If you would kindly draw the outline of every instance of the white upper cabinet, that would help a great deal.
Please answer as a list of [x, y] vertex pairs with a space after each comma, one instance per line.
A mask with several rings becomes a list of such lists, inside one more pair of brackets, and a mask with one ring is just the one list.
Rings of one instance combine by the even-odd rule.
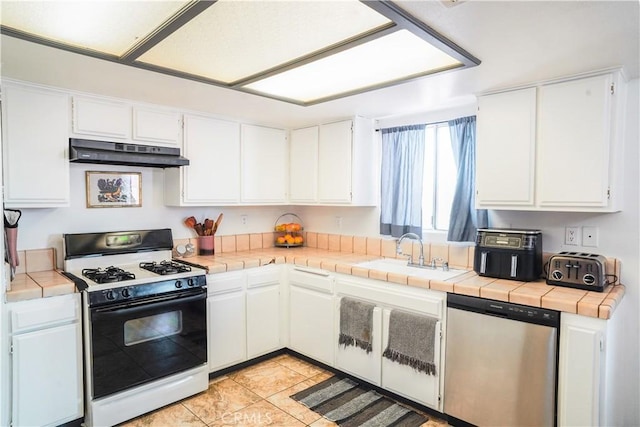
[[75, 95], [73, 99], [73, 116], [72, 131], [78, 137], [84, 137], [90, 139], [99, 139], [146, 144], [174, 146], [178, 146], [181, 139], [181, 115], [178, 111], [150, 105], [135, 104], [128, 101], [80, 95]]
[[3, 143], [4, 199], [5, 207], [59, 207], [68, 206], [70, 190], [68, 152], [70, 97], [66, 93], [37, 87], [5, 82], [2, 87], [2, 121]]
[[131, 134], [131, 106], [123, 102], [99, 98], [80, 96], [73, 96], [73, 118], [72, 129], [75, 134], [121, 139], [129, 139]]
[[319, 126], [314, 126], [306, 128], [293, 130], [291, 134], [289, 164], [290, 183], [289, 190], [289, 200], [294, 203], [315, 203], [317, 200], [318, 178], [318, 160]]
[[535, 154], [536, 100], [536, 87], [520, 90], [479, 97], [479, 117], [477, 123], [477, 179], [476, 183], [477, 193], [476, 202], [479, 207], [490, 206], [517, 206], [532, 207], [534, 203]]
[[620, 210], [621, 176], [622, 171], [621, 152], [622, 104], [624, 96], [624, 86], [619, 72], [615, 72], [541, 85], [531, 88], [479, 97], [477, 145], [477, 193], [476, 204], [477, 208], [525, 210], [614, 212]]
[[352, 178], [353, 120], [339, 122], [321, 125], [319, 129], [318, 172], [318, 197], [321, 202], [330, 203], [350, 203], [352, 199]]
[[374, 206], [377, 202], [379, 183], [376, 174], [376, 166], [378, 159], [379, 147], [373, 132], [372, 121], [361, 117], [292, 131], [291, 159], [291, 194], [290, 199], [292, 203], [311, 204]]
[[538, 202], [541, 207], [583, 207], [606, 208], [610, 207], [608, 193], [611, 188], [610, 169], [617, 167], [610, 164], [610, 153], [612, 142], [612, 107], [615, 90], [611, 74], [599, 76], [540, 87], [539, 96], [538, 175], [537, 173]]
[[181, 114], [174, 110], [165, 110], [148, 107], [133, 106], [133, 130], [132, 139], [135, 141], [147, 142], [148, 141], [160, 144], [173, 145], [179, 145], [181, 138]]
[[287, 134], [286, 130], [253, 125], [241, 124], [241, 201], [246, 204], [275, 204], [287, 202], [288, 171], [288, 147]]
[[184, 115], [184, 134], [183, 155], [189, 159], [190, 165], [179, 168], [171, 168], [165, 169], [165, 204], [173, 206], [190, 205], [198, 206], [237, 204], [240, 198], [240, 124], [236, 122], [221, 120], [209, 117], [193, 115]]

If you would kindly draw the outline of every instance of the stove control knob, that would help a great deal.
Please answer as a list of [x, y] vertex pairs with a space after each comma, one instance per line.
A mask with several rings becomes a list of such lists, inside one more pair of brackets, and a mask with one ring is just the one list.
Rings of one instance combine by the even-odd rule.
[[105, 292], [105, 296], [107, 300], [113, 300], [115, 299], [115, 295], [113, 291], [111, 290], [109, 290]]
[[182, 288], [183, 285], [181, 281], [179, 280], [177, 280], [175, 284], [175, 287], [178, 288]]
[[195, 284], [194, 280], [192, 279], [194, 278], [188, 278], [187, 281], [188, 286], [193, 287]]
[[125, 298], [129, 298], [131, 295], [131, 293], [129, 289], [128, 288], [124, 288], [121, 292], [121, 295]]

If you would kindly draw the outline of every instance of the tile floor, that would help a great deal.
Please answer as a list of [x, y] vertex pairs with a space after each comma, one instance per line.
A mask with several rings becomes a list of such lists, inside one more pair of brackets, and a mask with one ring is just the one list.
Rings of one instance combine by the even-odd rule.
[[[243, 369], [210, 380], [210, 385], [207, 391], [124, 423], [120, 427], [178, 427], [267, 426], [286, 427], [309, 426], [316, 427], [335, 426], [336, 424], [329, 421], [288, 397], [330, 377], [332, 373], [288, 354], [283, 354]], [[421, 427], [446, 427], [447, 423], [428, 414], [429, 420]]]

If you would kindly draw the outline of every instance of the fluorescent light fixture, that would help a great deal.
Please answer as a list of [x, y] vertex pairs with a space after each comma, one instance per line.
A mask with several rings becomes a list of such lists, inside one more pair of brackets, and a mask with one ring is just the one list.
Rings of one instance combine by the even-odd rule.
[[329, 1], [286, 0], [280, 1], [243, 0], [121, 1], [117, 0], [67, 1], [0, 1], [0, 30], [2, 34], [97, 58], [231, 89], [260, 95], [305, 106], [399, 83], [442, 71], [477, 66], [480, 61], [390, 1], [374, 0], [351, 0]]
[[300, 66], [249, 84], [244, 87], [250, 90], [275, 97], [288, 99], [303, 103], [310, 103], [342, 93], [353, 92], [435, 72], [462, 66], [460, 62], [432, 46], [421, 38], [406, 30], [401, 30], [396, 32], [344, 51]]
[[189, 24], [180, 28], [137, 59], [137, 61], [165, 68], [173, 69], [230, 84], [304, 57], [326, 48], [394, 24], [389, 19], [356, 0], [331, 2], [319, 1], [243, 1], [219, 0], [212, 6], [191, 20]]
[[92, 1], [0, 1], [0, 17], [2, 25], [59, 43], [66, 44], [81, 49], [88, 49], [107, 54], [120, 56], [141, 39], [146, 36], [186, 5], [189, 1], [108, 1], [104, 0]]

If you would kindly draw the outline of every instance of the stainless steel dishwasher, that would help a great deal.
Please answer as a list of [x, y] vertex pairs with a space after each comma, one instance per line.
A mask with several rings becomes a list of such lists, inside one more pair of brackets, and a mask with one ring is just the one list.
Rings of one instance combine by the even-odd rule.
[[560, 313], [556, 311], [449, 293], [447, 301], [447, 337], [445, 359], [444, 411], [449, 417], [449, 423], [454, 425], [468, 423], [480, 426], [556, 426], [557, 352]]

